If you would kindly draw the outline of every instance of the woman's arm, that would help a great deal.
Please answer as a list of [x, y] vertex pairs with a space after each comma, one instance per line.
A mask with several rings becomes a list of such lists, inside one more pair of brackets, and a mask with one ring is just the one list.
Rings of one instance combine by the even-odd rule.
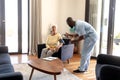
[[63, 43], [60, 43], [56, 48], [57, 52], [63, 45]]
[[46, 40], [46, 48], [48, 48], [49, 50], [50, 46], [48, 44], [49, 35]]

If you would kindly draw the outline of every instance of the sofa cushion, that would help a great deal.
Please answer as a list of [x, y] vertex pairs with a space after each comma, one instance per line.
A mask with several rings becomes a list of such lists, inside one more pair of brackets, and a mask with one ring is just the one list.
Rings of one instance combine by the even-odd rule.
[[7, 53], [0, 53], [0, 65], [5, 64], [10, 64], [11, 63], [9, 54]]
[[2, 64], [4, 65], [0, 65], [0, 74], [12, 72], [14, 72], [14, 70], [12, 64]]
[[97, 80], [99, 80], [100, 76], [100, 72], [101, 68], [105, 65], [99, 64], [97, 64], [95, 69], [96, 69], [95, 73], [96, 71], [96, 76]]
[[8, 53], [8, 47], [6, 46], [0, 45], [0, 53]]
[[100, 80], [120, 80], [120, 67], [119, 66], [109, 65], [105, 65], [101, 68], [100, 73]]

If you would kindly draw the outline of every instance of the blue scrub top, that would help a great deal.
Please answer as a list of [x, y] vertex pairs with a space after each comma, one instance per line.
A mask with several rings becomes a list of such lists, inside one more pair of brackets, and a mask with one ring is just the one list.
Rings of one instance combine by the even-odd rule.
[[93, 40], [97, 40], [97, 34], [94, 28], [93, 27], [93, 26], [86, 22], [85, 21], [77, 20], [75, 24], [75, 33], [77, 33], [80, 37], [82, 34], [85, 38], [89, 38], [88, 37], [92, 39]]

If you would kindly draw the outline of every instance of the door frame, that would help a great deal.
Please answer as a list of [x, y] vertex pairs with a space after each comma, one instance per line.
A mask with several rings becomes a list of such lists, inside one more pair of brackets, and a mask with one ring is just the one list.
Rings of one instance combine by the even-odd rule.
[[0, 45], [5, 45], [5, 5], [4, 7], [5, 0], [0, 0], [0, 38], [1, 42], [0, 40]]
[[22, 0], [18, 0], [18, 53], [22, 53]]
[[[114, 20], [115, 20], [115, 5], [116, 5], [116, 0], [110, 0], [110, 5], [109, 5], [109, 15], [108, 15], [109, 21], [108, 21], [108, 26], [110, 26], [108, 27], [108, 34], [107, 35], [108, 35], [107, 40], [108, 43], [107, 43], [107, 54], [110, 54], [111, 56], [112, 52], [113, 52], [113, 38], [114, 38]], [[89, 22], [89, 11], [90, 9], [89, 8], [90, 8], [90, 0], [86, 0], [86, 11], [85, 11], [85, 21]], [[101, 47], [102, 45], [101, 44], [102, 43], [102, 33], [100, 33], [100, 44], [99, 44], [99, 54], [101, 54]], [[102, 21], [102, 16], [101, 16], [101, 26], [104, 25], [102, 24], [103, 21]], [[104, 4], [104, 0], [102, 0], [102, 6]], [[103, 14], [103, 10], [102, 10], [101, 14]], [[103, 8], [102, 9], [103, 9]], [[102, 27], [101, 28], [102, 28]], [[101, 32], [101, 31], [100, 31]]]
[[110, 0], [109, 12], [109, 16], [108, 29], [108, 39], [107, 43], [108, 41], [107, 46], [107, 54], [113, 55], [112, 54], [113, 50], [113, 45], [114, 31], [114, 27], [115, 13], [115, 8], [116, 0]]

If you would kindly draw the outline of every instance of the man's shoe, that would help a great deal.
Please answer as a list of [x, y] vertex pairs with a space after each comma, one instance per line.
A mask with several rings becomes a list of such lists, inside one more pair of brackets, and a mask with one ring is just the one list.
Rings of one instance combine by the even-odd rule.
[[84, 73], [86, 71], [81, 71], [78, 69], [73, 71], [75, 73]]

